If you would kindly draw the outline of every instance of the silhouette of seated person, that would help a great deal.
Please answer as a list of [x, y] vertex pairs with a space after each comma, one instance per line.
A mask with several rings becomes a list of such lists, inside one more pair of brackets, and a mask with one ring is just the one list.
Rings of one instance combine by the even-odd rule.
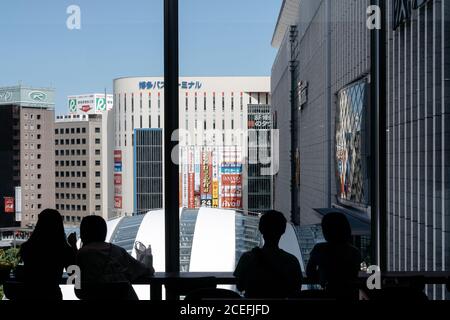
[[[80, 227], [80, 234], [82, 246], [77, 255], [77, 263], [80, 268], [82, 289], [87, 286], [88, 288], [99, 287], [103, 284], [124, 283], [129, 283], [132, 292], [131, 284], [137, 281], [143, 281], [154, 275], [154, 270], [152, 266], [148, 267], [135, 259], [124, 249], [113, 244], [105, 242], [107, 231], [107, 226], [105, 220], [99, 216], [88, 216], [82, 219]], [[137, 297], [133, 291], [128, 298], [137, 299]]]
[[296, 297], [301, 288], [302, 274], [300, 265], [298, 259], [292, 255], [279, 248], [279, 242], [286, 229], [287, 220], [282, 213], [275, 211], [270, 211], [261, 217], [259, 225], [259, 229], [264, 239], [264, 246], [261, 248], [258, 247], [248, 252], [243, 254], [239, 261], [234, 274], [237, 279], [237, 289], [241, 292], [243, 292], [245, 297], [251, 299], [282, 299]]
[[356, 287], [356, 283], [360, 269], [361, 255], [358, 249], [352, 245], [351, 228], [347, 218], [342, 213], [335, 212], [325, 215], [322, 221], [322, 230], [326, 242], [318, 244], [312, 249], [306, 271], [308, 278], [319, 282], [324, 289], [331, 295], [337, 297], [348, 297], [348, 294], [353, 294]]
[[24, 264], [22, 271], [17, 280], [22, 281], [24, 285], [24, 292], [21, 292], [19, 298], [27, 299], [50, 300], [62, 300], [62, 293], [59, 286], [61, 283], [64, 269], [71, 265], [75, 264], [76, 256], [76, 250], [69, 246], [64, 230], [63, 219], [58, 211], [50, 209], [46, 209], [39, 214], [37, 224], [28, 241], [23, 244], [20, 249], [20, 256]]

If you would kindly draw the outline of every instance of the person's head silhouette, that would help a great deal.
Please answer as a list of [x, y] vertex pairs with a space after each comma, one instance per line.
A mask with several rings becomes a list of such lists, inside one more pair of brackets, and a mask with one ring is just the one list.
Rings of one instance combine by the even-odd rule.
[[46, 209], [38, 215], [38, 220], [34, 230], [30, 237], [29, 242], [35, 244], [42, 244], [48, 246], [62, 246], [66, 244], [66, 237], [64, 229], [63, 219], [59, 212], [53, 209]]
[[104, 242], [106, 238], [107, 232], [107, 226], [105, 221], [102, 217], [98, 216], [88, 216], [83, 218], [80, 227], [80, 235], [83, 245], [86, 245], [90, 243], [100, 242]]
[[277, 246], [282, 236], [286, 230], [286, 225], [287, 221], [283, 214], [280, 212], [272, 210], [266, 213], [260, 218], [259, 227], [260, 232], [263, 236], [264, 240], [267, 245], [273, 245]]
[[327, 242], [331, 243], [342, 244], [347, 243], [351, 243], [351, 228], [349, 223], [345, 215], [339, 212], [332, 212], [323, 217], [322, 224], [321, 224], [324, 237]]

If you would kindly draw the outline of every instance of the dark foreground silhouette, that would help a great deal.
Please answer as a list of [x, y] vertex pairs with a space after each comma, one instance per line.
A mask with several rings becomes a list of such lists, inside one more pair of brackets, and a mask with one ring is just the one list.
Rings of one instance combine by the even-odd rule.
[[108, 298], [111, 292], [117, 289], [116, 299], [138, 299], [130, 284], [146, 278], [151, 277], [154, 273], [153, 267], [147, 267], [143, 264], [132, 257], [125, 249], [110, 243], [105, 242], [107, 231], [107, 226], [105, 221], [102, 217], [96, 216], [88, 216], [82, 220], [80, 228], [80, 234], [82, 246], [77, 255], [77, 264], [80, 268], [81, 274], [81, 283], [82, 289], [76, 292], [81, 298], [90, 299], [104, 299]]
[[345, 215], [335, 212], [325, 216], [322, 221], [322, 230], [326, 243], [317, 244], [312, 250], [306, 271], [308, 278], [318, 281], [327, 292], [335, 296], [348, 295], [355, 291], [360, 269], [361, 257], [359, 250], [351, 244], [352, 240], [351, 235], [351, 227]]
[[238, 264], [234, 274], [237, 279], [237, 287], [239, 291], [244, 292], [245, 297], [254, 299], [263, 298], [281, 299], [286, 298], [296, 297], [300, 291], [302, 278], [302, 274], [299, 262], [296, 257], [279, 248], [279, 242], [286, 229], [286, 220], [283, 214], [274, 210], [263, 215], [260, 220], [259, 229], [263, 236], [264, 240], [264, 244], [263, 248], [255, 248], [251, 251], [243, 254]]
[[20, 298], [24, 299], [45, 300], [62, 300], [62, 294], [59, 285], [61, 282], [64, 269], [70, 265], [75, 264], [76, 256], [76, 250], [69, 245], [66, 239], [63, 223], [63, 219], [59, 212], [55, 210], [47, 209], [39, 214], [36, 226], [29, 240], [22, 245], [20, 251], [20, 255], [24, 264], [21, 279], [24, 285]]

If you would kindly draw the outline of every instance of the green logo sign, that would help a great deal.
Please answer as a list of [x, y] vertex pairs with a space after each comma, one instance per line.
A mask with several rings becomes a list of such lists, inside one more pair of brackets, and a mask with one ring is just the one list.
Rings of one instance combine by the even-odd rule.
[[70, 99], [69, 102], [69, 108], [70, 112], [76, 112], [77, 110], [77, 100], [75, 99]]
[[106, 111], [107, 109], [106, 103], [106, 99], [104, 98], [97, 98], [96, 101], [96, 111]]

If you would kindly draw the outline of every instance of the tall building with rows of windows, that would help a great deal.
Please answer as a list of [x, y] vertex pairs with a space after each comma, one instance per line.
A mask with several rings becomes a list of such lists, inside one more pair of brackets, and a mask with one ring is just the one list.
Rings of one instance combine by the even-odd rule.
[[[180, 206], [188, 208], [209, 207], [235, 209], [244, 209], [247, 196], [243, 192], [246, 180], [243, 176], [246, 155], [248, 111], [248, 105], [270, 105], [270, 77], [181, 77], [180, 84], [179, 117], [180, 121]], [[114, 189], [115, 214], [120, 215], [139, 213], [137, 201], [145, 193], [154, 193], [163, 184], [153, 181], [151, 189], [136, 190], [142, 186], [140, 182], [159, 177], [158, 164], [154, 165], [156, 172], [146, 172], [147, 178], [140, 173], [136, 178], [136, 160], [135, 136], [138, 130], [142, 136], [142, 129], [163, 129], [164, 120], [164, 108], [164, 79], [160, 77], [142, 77], [140, 78], [122, 78], [114, 80], [114, 124], [115, 128], [114, 167], [115, 184]], [[160, 208], [164, 195], [160, 193], [161, 201], [152, 201], [156, 209]], [[142, 158], [143, 142], [140, 138], [139, 150]], [[151, 161], [162, 162], [162, 151], [161, 157]], [[170, 196], [178, 196], [177, 190]], [[140, 197], [136, 197], [136, 193], [140, 193]], [[147, 205], [146, 210], [151, 208]]]
[[87, 215], [100, 215], [107, 218], [107, 208], [104, 204], [108, 197], [107, 175], [106, 165], [107, 161], [104, 142], [102, 138], [103, 124], [101, 115], [80, 115], [58, 116], [55, 123], [55, 189], [56, 209], [60, 211], [67, 225], [80, 223], [82, 218]]
[[66, 225], [78, 225], [85, 215], [99, 215], [107, 219], [111, 218], [113, 203], [112, 204], [113, 181], [112, 166], [113, 156], [112, 152], [113, 132], [112, 121], [110, 121], [113, 100], [112, 95], [102, 94], [87, 94], [68, 97], [68, 114], [56, 117], [54, 134], [55, 154], [55, 189], [56, 209], [60, 211], [63, 216]]
[[24, 226], [35, 225], [39, 213], [43, 208], [54, 207], [54, 169], [53, 156], [54, 152], [53, 139], [54, 111], [54, 93], [53, 89], [34, 88], [22, 86], [0, 88], [0, 175], [1, 179], [0, 190], [0, 228], [20, 224]]

